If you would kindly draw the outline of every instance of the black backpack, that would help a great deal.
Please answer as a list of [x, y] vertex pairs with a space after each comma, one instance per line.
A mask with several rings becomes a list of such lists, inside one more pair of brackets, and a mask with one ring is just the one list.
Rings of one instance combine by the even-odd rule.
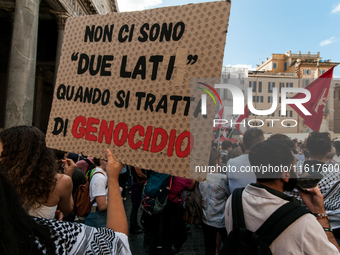
[[283, 205], [278, 209], [254, 232], [246, 229], [245, 225], [242, 202], [242, 193], [244, 188], [239, 188], [234, 190], [231, 203], [232, 203], [233, 231], [231, 231], [226, 240], [222, 249], [219, 254], [222, 255], [273, 255], [269, 247], [274, 240], [289, 226], [295, 221], [303, 215], [310, 212], [309, 210], [293, 202], [289, 202]]

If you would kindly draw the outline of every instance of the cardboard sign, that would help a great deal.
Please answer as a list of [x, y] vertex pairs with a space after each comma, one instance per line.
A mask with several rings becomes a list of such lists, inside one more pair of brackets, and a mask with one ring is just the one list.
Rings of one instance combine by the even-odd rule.
[[[49, 147], [72, 152], [104, 158], [106, 148], [110, 148], [119, 162], [182, 177], [190, 178], [190, 172], [193, 168], [189, 158], [204, 158], [202, 162], [208, 163], [213, 119], [215, 114], [213, 107], [208, 106], [208, 114], [203, 118], [200, 114], [192, 120], [193, 110], [200, 108], [200, 89], [192, 98], [190, 78], [216, 78], [218, 84], [221, 72], [230, 8], [230, 3], [224, 1], [198, 4], [194, 4], [134, 12], [68, 18], [66, 25], [59, 68], [46, 140]], [[206, 125], [204, 131], [206, 138], [196, 125]], [[197, 146], [204, 146], [205, 153]], [[196, 124], [201, 122], [208, 123], [208, 119], [210, 124]]]

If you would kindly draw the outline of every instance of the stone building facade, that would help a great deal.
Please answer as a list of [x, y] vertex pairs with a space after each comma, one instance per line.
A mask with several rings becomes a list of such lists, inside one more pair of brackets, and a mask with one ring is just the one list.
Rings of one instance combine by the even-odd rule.
[[334, 121], [333, 125], [334, 129], [333, 128], [334, 133], [340, 133], [340, 78], [334, 78], [332, 84], [333, 82], [334, 92], [333, 96], [334, 100]]
[[0, 101], [0, 128], [5, 128], [18, 125], [33, 125], [46, 132], [49, 114], [52, 102], [55, 81], [59, 63], [64, 32], [65, 23], [68, 17], [72, 17], [88, 15], [113, 13], [118, 11], [117, 0], [0, 0], [0, 94], [3, 98]]
[[[270, 116], [264, 116], [262, 117], [251, 115], [249, 119], [253, 119], [256, 126], [256, 120], [263, 120], [258, 122], [259, 126], [265, 120], [264, 124], [261, 128], [266, 133], [303, 133], [312, 131], [303, 123], [303, 119], [291, 108], [287, 106], [286, 116], [282, 116], [280, 111], [281, 105], [281, 88], [285, 87], [302, 88], [307, 86], [322, 74], [332, 67], [340, 64], [329, 60], [322, 60], [319, 52], [312, 54], [308, 52], [305, 54], [298, 53], [294, 55], [290, 50], [284, 54], [273, 54], [259, 65], [256, 66], [256, 71], [250, 71], [248, 74], [248, 87], [253, 87], [253, 104], [255, 109], [262, 110], [270, 109], [272, 105], [273, 100], [271, 88], [275, 86], [278, 90], [279, 101], [278, 104], [278, 110]], [[319, 131], [333, 131], [334, 127], [334, 82], [332, 82], [329, 91], [327, 103], [325, 110], [323, 122]], [[280, 123], [285, 119], [294, 119], [298, 124], [293, 128], [294, 123]], [[292, 97], [296, 94], [292, 93], [287, 97]], [[274, 122], [270, 121], [272, 119], [278, 120]]]

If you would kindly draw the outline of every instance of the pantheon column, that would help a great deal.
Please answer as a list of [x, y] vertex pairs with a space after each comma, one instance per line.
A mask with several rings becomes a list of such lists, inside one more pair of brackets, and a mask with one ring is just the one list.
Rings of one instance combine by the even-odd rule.
[[37, 42], [38, 28], [39, 8], [40, 0], [16, 0], [14, 20], [12, 36], [8, 80], [7, 98], [5, 120], [5, 128], [6, 128], [18, 125], [32, 125], [33, 110], [35, 81], [36, 64]]
[[68, 13], [64, 12], [59, 12], [51, 11], [56, 17], [58, 25], [58, 37], [56, 53], [55, 70], [54, 82], [53, 86], [55, 87], [58, 70], [59, 65], [60, 61], [61, 52], [64, 35], [65, 23], [68, 17], [69, 17]]
[[44, 107], [42, 103], [43, 101], [43, 97], [44, 77], [44, 72], [43, 68], [39, 67], [38, 68], [36, 71], [36, 77], [35, 84], [36, 82], [35, 102], [34, 113], [33, 117], [34, 121], [34, 126], [40, 129], [41, 129], [41, 112], [43, 107]]

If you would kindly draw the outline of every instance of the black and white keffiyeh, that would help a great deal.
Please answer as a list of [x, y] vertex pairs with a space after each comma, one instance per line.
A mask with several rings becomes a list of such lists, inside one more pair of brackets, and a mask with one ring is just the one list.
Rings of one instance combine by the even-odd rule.
[[[38, 224], [46, 227], [51, 232], [51, 238], [54, 242], [56, 247], [56, 254], [74, 254], [103, 255], [108, 255], [115, 254], [120, 255], [131, 254], [127, 240], [127, 237], [123, 234], [114, 232], [113, 230], [105, 228], [95, 228], [87, 226], [83, 224], [72, 223], [42, 218], [33, 218]], [[39, 249], [44, 253], [44, 249], [37, 238], [36, 243]]]
[[[318, 184], [319, 188], [321, 192], [324, 197], [324, 206], [327, 214], [329, 218], [330, 223], [333, 229], [340, 228], [340, 171], [340, 167], [338, 163], [332, 162], [326, 162], [328, 166], [327, 165], [328, 171], [322, 171], [323, 178]], [[291, 195], [298, 199], [304, 205], [300, 196], [299, 192], [295, 189], [290, 192], [285, 192], [286, 194]]]

